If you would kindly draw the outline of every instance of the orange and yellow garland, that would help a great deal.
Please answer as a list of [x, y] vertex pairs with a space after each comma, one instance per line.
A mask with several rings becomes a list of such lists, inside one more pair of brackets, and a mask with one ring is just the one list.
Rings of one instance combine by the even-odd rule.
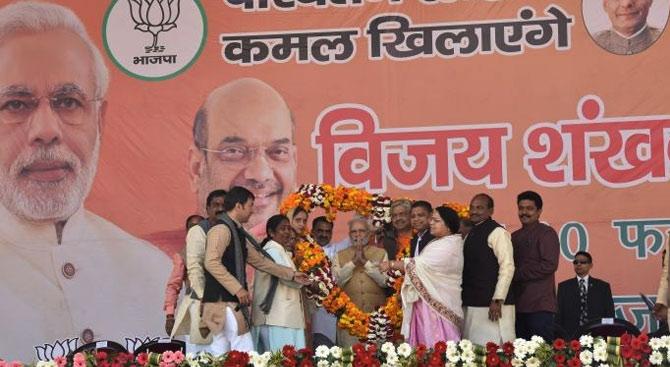
[[[369, 329], [371, 317], [384, 318], [391, 321], [393, 328], [399, 328], [402, 318], [402, 311], [396, 293], [387, 299], [387, 303], [371, 314], [362, 311], [352, 302], [350, 298], [333, 280], [330, 261], [325, 255], [320, 246], [307, 235], [307, 240], [297, 244], [295, 250], [295, 257], [298, 269], [308, 274], [316, 283], [308, 289], [308, 295], [323, 306], [330, 313], [338, 316], [338, 326], [360, 339], [374, 339], [375, 332]], [[388, 197], [370, 194], [364, 190], [340, 186], [336, 187], [325, 185], [302, 185], [298, 191], [289, 195], [282, 203], [280, 207], [280, 212], [285, 213], [296, 207], [301, 206], [309, 213], [314, 207], [320, 207], [324, 209], [329, 220], [333, 222], [338, 211], [354, 211], [362, 216], [372, 217], [373, 223], [379, 225], [390, 222], [390, 205], [391, 201]], [[405, 246], [409, 248], [409, 240]]]
[[468, 219], [469, 217], [469, 206], [467, 205], [455, 202], [447, 202], [442, 205], [452, 209], [457, 212], [459, 218], [464, 219]]
[[331, 221], [335, 220], [337, 212], [344, 211], [354, 211], [360, 215], [366, 217], [370, 215], [376, 199], [384, 197], [371, 194], [363, 190], [355, 188], [349, 188], [341, 186], [336, 187], [326, 184], [321, 185], [303, 185], [298, 191], [291, 194], [282, 201], [280, 208], [280, 212], [284, 214], [296, 207], [303, 207], [308, 213], [313, 208], [318, 206], [324, 209], [327, 218]]

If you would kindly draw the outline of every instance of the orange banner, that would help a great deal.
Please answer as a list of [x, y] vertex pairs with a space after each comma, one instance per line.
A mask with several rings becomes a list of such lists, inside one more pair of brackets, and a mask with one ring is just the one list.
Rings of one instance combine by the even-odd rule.
[[[0, 265], [3, 335], [0, 357], [28, 360], [65, 354], [89, 340], [117, 340], [131, 349], [146, 340], [163, 335], [163, 296], [171, 264], [169, 256], [184, 246], [186, 217], [204, 213], [205, 198], [212, 189], [243, 185], [257, 195], [251, 230], [260, 235], [282, 198], [303, 183], [327, 183], [355, 186], [397, 197], [428, 200], [435, 205], [448, 201], [467, 203], [475, 193], [486, 192], [496, 200], [494, 217], [512, 231], [519, 228], [515, 196], [526, 189], [540, 192], [545, 202], [542, 218], [559, 232], [562, 256], [556, 280], [574, 277], [571, 261], [577, 250], [588, 250], [594, 257], [593, 275], [611, 282], [618, 315], [649, 331], [657, 328], [639, 294], [655, 297], [661, 266], [661, 252], [669, 240], [670, 214], [666, 200], [670, 169], [670, 76], [666, 71], [670, 45], [665, 29], [670, 8], [669, 0], [639, 1], [650, 6], [623, 19], [605, 1], [439, 0], [121, 0], [104, 1], [60, 0], [37, 4], [0, 0]], [[342, 238], [344, 223], [336, 223], [337, 235]]]

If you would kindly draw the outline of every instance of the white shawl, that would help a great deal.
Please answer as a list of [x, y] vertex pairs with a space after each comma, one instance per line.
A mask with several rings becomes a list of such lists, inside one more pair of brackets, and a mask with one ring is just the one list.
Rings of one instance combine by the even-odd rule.
[[463, 314], [461, 296], [461, 289], [463, 265], [463, 240], [460, 234], [446, 236], [430, 241], [418, 257], [405, 260], [406, 264], [406, 272], [401, 292], [403, 307], [403, 321], [401, 331], [403, 335], [408, 336], [412, 314], [413, 303], [420, 298], [438, 314], [461, 329], [463, 325]]

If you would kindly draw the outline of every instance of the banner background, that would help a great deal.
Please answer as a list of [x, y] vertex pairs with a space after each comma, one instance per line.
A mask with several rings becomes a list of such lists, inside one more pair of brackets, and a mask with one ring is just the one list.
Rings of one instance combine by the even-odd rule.
[[[293, 113], [298, 160], [297, 183], [318, 183], [318, 169], [322, 163], [311, 141], [318, 116], [329, 107], [347, 102], [366, 106], [376, 113], [381, 129], [510, 123], [512, 137], [506, 144], [506, 183], [502, 189], [468, 184], [454, 176], [452, 189], [434, 192], [429, 182], [415, 190], [401, 190], [389, 182], [387, 196], [429, 200], [434, 206], [447, 201], [467, 203], [474, 194], [485, 191], [497, 201], [494, 217], [512, 231], [520, 227], [516, 212], [516, 195], [523, 190], [537, 190], [546, 202], [542, 217], [562, 235], [562, 256], [556, 278], [558, 282], [573, 276], [572, 254], [579, 249], [588, 250], [594, 258], [593, 276], [609, 281], [618, 304], [618, 313], [644, 329], [650, 327], [647, 311], [637, 294], [655, 295], [661, 268], [661, 244], [667, 243], [670, 218], [667, 197], [670, 173], [667, 131], [664, 135], [664, 163], [665, 177], [657, 182], [646, 182], [623, 188], [607, 187], [593, 178], [591, 184], [549, 187], [534, 183], [524, 165], [524, 133], [536, 124], [578, 119], [578, 102], [585, 95], [598, 95], [604, 103], [604, 118], [659, 116], [670, 119], [670, 74], [666, 71], [670, 45], [667, 31], [647, 50], [630, 56], [615, 55], [600, 48], [586, 30], [580, 1], [465, 0], [427, 3], [416, 0], [365, 2], [359, 6], [317, 8], [300, 6], [296, 10], [244, 12], [221, 1], [201, 1], [207, 17], [207, 34], [204, 49], [189, 69], [171, 79], [156, 81], [138, 80], [117, 69], [105, 52], [101, 33], [109, 1], [60, 0], [55, 2], [75, 10], [104, 56], [111, 73], [107, 112], [97, 176], [84, 206], [136, 236], [152, 239], [159, 233], [181, 229], [186, 216], [198, 212], [194, 185], [187, 169], [194, 114], [212, 90], [237, 78], [252, 77], [268, 83], [282, 95]], [[567, 50], [557, 50], [553, 44], [539, 49], [528, 48], [516, 55], [491, 54], [449, 58], [432, 57], [407, 60], [370, 60], [365, 32], [369, 19], [384, 13], [401, 13], [411, 18], [413, 24], [460, 22], [470, 23], [516, 18], [520, 7], [531, 6], [539, 18], [551, 3], [573, 17]], [[232, 65], [224, 60], [219, 39], [222, 34], [360, 28], [355, 55], [348, 63], [298, 64], [294, 57], [283, 63], [271, 61], [251, 66]], [[655, 228], [662, 233], [662, 241], [646, 241], [642, 257], [622, 245], [612, 221], [648, 219], [663, 219]], [[579, 247], [576, 232], [563, 227], [577, 221], [586, 229], [588, 240]], [[658, 0], [654, 18], [667, 20], [668, 0]], [[168, 253], [178, 250], [180, 243], [155, 241]], [[335, 241], [345, 236], [343, 220], [338, 221]], [[138, 32], [136, 36], [151, 44], [151, 34]], [[602, 139], [591, 138], [592, 147], [603, 143]], [[161, 35], [170, 42], [169, 31]], [[0, 7], [10, 1], [0, 0]]]
[[[633, 251], [622, 248], [610, 220], [615, 219], [670, 217], [670, 209], [662, 198], [667, 195], [668, 183], [645, 183], [629, 189], [610, 189], [597, 184], [546, 189], [532, 182], [523, 166], [523, 132], [534, 123], [576, 119], [577, 102], [584, 95], [595, 94], [603, 98], [606, 117], [658, 115], [669, 115], [670, 80], [664, 66], [670, 47], [665, 34], [649, 49], [634, 56], [618, 56], [601, 49], [590, 37], [581, 18], [581, 3], [572, 1], [544, 2], [558, 5], [575, 17], [569, 51], [558, 52], [552, 48], [530, 50], [520, 56], [484, 55], [446, 60], [438, 58], [403, 61], [368, 61], [365, 40], [359, 38], [356, 57], [346, 64], [311, 65], [269, 63], [245, 67], [224, 63], [218, 38], [221, 33], [257, 32], [364, 27], [371, 17], [388, 11], [409, 15], [415, 23], [422, 23], [514, 18], [519, 8], [530, 5], [540, 12], [541, 4], [524, 1], [461, 1], [429, 5], [407, 1], [399, 5], [384, 2], [365, 3], [360, 7], [318, 9], [302, 7], [292, 11], [269, 10], [263, 13], [245, 13], [222, 2], [205, 2], [209, 32], [204, 53], [188, 71], [172, 80], [149, 82], [133, 79], [112, 67], [108, 115], [98, 174], [86, 207], [139, 236], [180, 227], [186, 215], [196, 211], [186, 167], [186, 153], [192, 141], [192, 117], [211, 90], [238, 77], [255, 77], [279, 90], [294, 114], [298, 152], [298, 183], [317, 182], [317, 157], [309, 142], [316, 118], [325, 107], [340, 103], [365, 104], [377, 113], [382, 128], [506, 122], [513, 124], [512, 140], [508, 144], [508, 187], [501, 191], [455, 182], [453, 191], [433, 193], [429, 186], [409, 193], [390, 186], [387, 195], [429, 199], [434, 205], [442, 201], [468, 202], [475, 193], [488, 192], [496, 201], [495, 218], [513, 230], [519, 227], [516, 211], [516, 194], [529, 188], [540, 193], [546, 204], [541, 218], [559, 231], [566, 222], [577, 221], [587, 226], [589, 237], [588, 250], [594, 257], [593, 275], [611, 282], [614, 294], [655, 293], [660, 269], [660, 255], [638, 261]], [[89, 2], [73, 1], [62, 3], [73, 8], [84, 19], [90, 32], [99, 31], [104, 7], [91, 8]], [[562, 259], [556, 281], [570, 277], [574, 273], [568, 258]], [[140, 207], [128, 203], [143, 203]]]

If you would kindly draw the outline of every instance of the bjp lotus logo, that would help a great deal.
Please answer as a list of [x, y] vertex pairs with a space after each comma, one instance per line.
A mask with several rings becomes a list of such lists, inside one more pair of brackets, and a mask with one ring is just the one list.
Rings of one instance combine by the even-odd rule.
[[202, 0], [105, 0], [109, 4], [104, 16], [102, 36], [104, 48], [114, 65], [129, 76], [143, 80], [163, 80], [175, 77], [189, 68], [200, 55], [205, 46], [207, 37], [207, 20]]
[[145, 53], [158, 52], [163, 52], [166, 47], [158, 45], [158, 35], [162, 32], [166, 32], [176, 27], [176, 21], [180, 13], [180, 0], [128, 0], [130, 6], [132, 19], [136, 25], [135, 29], [153, 34], [153, 43], [149, 46], [145, 46]]

